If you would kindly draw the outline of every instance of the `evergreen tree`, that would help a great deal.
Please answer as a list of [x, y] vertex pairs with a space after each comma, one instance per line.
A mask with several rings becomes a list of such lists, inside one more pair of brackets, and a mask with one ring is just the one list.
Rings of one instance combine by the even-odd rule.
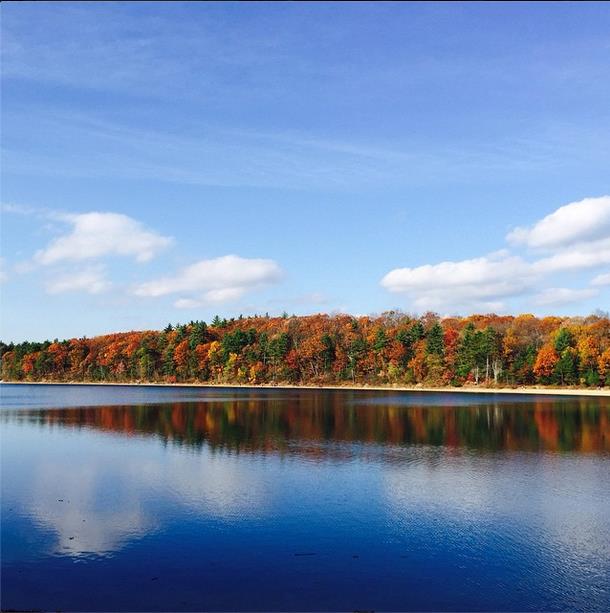
[[367, 349], [366, 341], [362, 337], [358, 337], [351, 342], [347, 353], [349, 365], [351, 372], [352, 380], [356, 381], [357, 366]]
[[189, 348], [193, 351], [197, 345], [203, 344], [206, 342], [207, 334], [207, 324], [202, 321], [191, 322], [189, 338]]
[[463, 379], [467, 378], [476, 365], [477, 359], [477, 342], [475, 326], [472, 322], [469, 322], [462, 332], [457, 351], [456, 366], [456, 374]]
[[169, 377], [175, 375], [175, 371], [174, 354], [175, 345], [172, 341], [172, 343], [167, 344], [162, 353], [161, 361], [162, 375]]
[[402, 360], [402, 365], [406, 366], [413, 357], [413, 338], [409, 330], [402, 329], [397, 333], [396, 338], [403, 346], [405, 351], [404, 356]]
[[335, 358], [335, 344], [332, 338], [329, 334], [324, 334], [321, 339], [324, 347], [322, 354], [324, 362], [324, 370], [329, 371]]
[[578, 383], [578, 357], [575, 350], [568, 346], [561, 353], [554, 370], [555, 382], [565, 385], [565, 384], [570, 385]]
[[377, 331], [375, 340], [373, 346], [374, 350], [378, 353], [384, 350], [388, 343], [389, 342], [385, 331], [382, 327]]
[[573, 339], [572, 335], [569, 330], [565, 328], [561, 328], [557, 333], [555, 338], [554, 347], [558, 354], [562, 354], [566, 349], [573, 346]]
[[269, 353], [273, 360], [278, 362], [283, 359], [288, 352], [290, 347], [290, 338], [287, 333], [283, 333], [278, 336], [274, 337], [269, 344]]
[[420, 321], [416, 321], [412, 326], [409, 331], [409, 335], [411, 339], [412, 343], [414, 343], [424, 338], [425, 334], [425, 330], [423, 325]]
[[442, 327], [439, 322], [436, 322], [428, 332], [426, 339], [426, 355], [435, 355], [441, 357], [444, 355], [444, 336]]

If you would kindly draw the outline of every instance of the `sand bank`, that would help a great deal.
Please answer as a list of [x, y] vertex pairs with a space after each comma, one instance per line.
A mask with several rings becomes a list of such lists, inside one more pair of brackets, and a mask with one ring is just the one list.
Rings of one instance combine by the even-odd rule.
[[450, 387], [387, 386], [343, 385], [339, 386], [325, 385], [261, 384], [262, 385], [242, 384], [186, 383], [171, 383], [141, 382], [118, 383], [112, 382], [52, 382], [40, 381], [36, 382], [16, 381], [1, 381], [0, 383], [26, 385], [65, 385], [108, 386], [171, 387], [219, 388], [270, 389], [307, 389], [312, 390], [375, 391], [418, 392], [449, 393], [464, 393], [523, 394], [581, 396], [593, 396], [610, 397], [610, 388], [575, 388], [531, 387], [497, 388], [478, 386]]

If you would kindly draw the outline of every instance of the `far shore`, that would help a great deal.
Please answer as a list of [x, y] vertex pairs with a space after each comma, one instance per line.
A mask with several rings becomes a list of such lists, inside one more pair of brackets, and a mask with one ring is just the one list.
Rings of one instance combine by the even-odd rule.
[[68, 382], [50, 381], [0, 381], [0, 384], [35, 385], [125, 386], [148, 387], [167, 387], [212, 388], [277, 389], [291, 389], [357, 391], [381, 391], [451, 393], [476, 393], [549, 395], [610, 397], [610, 388], [570, 388], [528, 387], [500, 388], [476, 386], [455, 387], [379, 386], [357, 385], [327, 385], [263, 384], [258, 385], [250, 384], [183, 383], [137, 382], [86, 382], [72, 381]]

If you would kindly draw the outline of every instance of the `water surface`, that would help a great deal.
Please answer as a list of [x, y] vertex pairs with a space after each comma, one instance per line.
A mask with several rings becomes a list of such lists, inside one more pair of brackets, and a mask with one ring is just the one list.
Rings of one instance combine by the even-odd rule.
[[57, 610], [467, 610], [520, 611], [610, 610], [610, 399], [589, 397], [351, 391], [69, 386], [3, 386], [0, 419], [2, 439], [2, 608]]

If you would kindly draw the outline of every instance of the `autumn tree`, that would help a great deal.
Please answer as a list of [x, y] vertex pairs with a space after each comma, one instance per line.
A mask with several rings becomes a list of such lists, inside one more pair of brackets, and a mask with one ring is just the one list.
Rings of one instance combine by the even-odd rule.
[[544, 382], [549, 383], [551, 375], [552, 375], [559, 360], [559, 357], [554, 346], [550, 345], [546, 345], [541, 348], [537, 354], [533, 369], [535, 374]]

